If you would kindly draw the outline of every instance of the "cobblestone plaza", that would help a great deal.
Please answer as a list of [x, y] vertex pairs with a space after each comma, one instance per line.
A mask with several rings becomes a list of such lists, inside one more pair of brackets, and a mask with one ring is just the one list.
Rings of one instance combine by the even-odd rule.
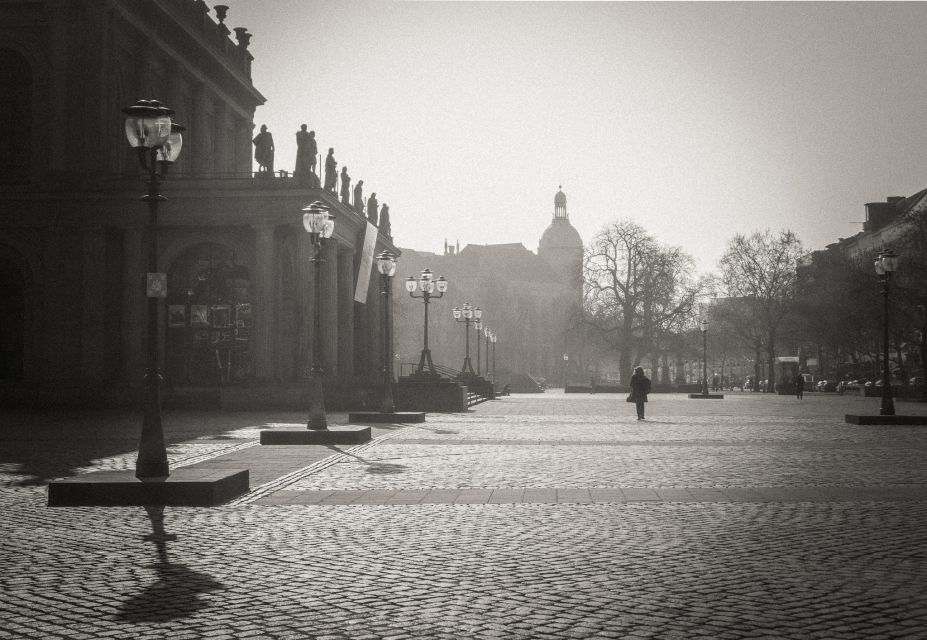
[[[251, 469], [251, 492], [220, 508], [165, 508], [161, 533], [157, 510], [134, 508], [48, 508], [47, 481], [99, 469], [132, 469], [141, 418], [134, 414], [3, 413], [0, 563], [0, 638], [927, 638], [927, 427], [845, 425], [845, 413], [878, 413], [878, 399], [810, 394], [801, 403], [792, 397], [729, 393], [723, 401], [688, 401], [681, 395], [652, 395], [646, 422], [638, 422], [621, 395], [512, 395], [478, 405], [466, 414], [429, 414], [426, 424], [374, 429], [374, 441], [360, 446], [260, 447], [258, 430], [304, 422], [300, 413], [167, 412], [164, 419], [172, 467], [196, 465]], [[899, 413], [927, 413], [927, 405], [898, 403]], [[333, 414], [329, 424], [345, 423], [346, 416]]]

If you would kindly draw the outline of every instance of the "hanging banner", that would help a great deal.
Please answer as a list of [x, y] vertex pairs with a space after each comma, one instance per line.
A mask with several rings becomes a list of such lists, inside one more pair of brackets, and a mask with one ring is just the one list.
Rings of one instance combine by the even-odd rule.
[[361, 303], [366, 303], [369, 284], [372, 273], [375, 247], [378, 233], [378, 228], [369, 221], [367, 223], [363, 247], [357, 279], [354, 300]]

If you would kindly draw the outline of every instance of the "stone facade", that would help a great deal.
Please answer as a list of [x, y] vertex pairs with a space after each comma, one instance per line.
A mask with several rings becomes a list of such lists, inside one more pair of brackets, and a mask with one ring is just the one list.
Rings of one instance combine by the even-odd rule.
[[[167, 200], [159, 206], [158, 269], [168, 275], [168, 296], [161, 309], [162, 366], [166, 389], [284, 384], [304, 378], [309, 366], [314, 297], [310, 240], [302, 225], [302, 207], [312, 200], [324, 201], [336, 216], [335, 231], [323, 249], [322, 300], [323, 362], [329, 381], [343, 391], [376, 383], [382, 368], [378, 285], [372, 280], [365, 304], [353, 301], [367, 222], [363, 215], [320, 188], [285, 177], [252, 174], [253, 115], [265, 99], [251, 82], [247, 30], [236, 29], [236, 43], [221, 20], [216, 23], [202, 0], [93, 1], [5, 3], [0, 6], [0, 113], [13, 114], [0, 125], [0, 286], [4, 300], [0, 314], [0, 401], [33, 403], [94, 402], [109, 404], [134, 399], [141, 388], [145, 366], [147, 209], [139, 199], [147, 183], [124, 137], [122, 108], [141, 98], [156, 98], [176, 111], [175, 118], [187, 127], [182, 153], [160, 188]], [[378, 233], [376, 252], [395, 249], [388, 234]]]

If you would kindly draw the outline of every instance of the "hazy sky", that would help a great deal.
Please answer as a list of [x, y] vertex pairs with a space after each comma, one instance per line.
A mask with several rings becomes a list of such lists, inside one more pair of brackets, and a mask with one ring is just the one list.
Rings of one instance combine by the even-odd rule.
[[256, 112], [255, 125], [267, 124], [276, 139], [276, 168], [291, 169], [295, 158], [295, 133], [302, 122], [316, 131], [322, 155], [332, 146], [339, 164], [389, 206], [397, 246], [441, 252], [444, 239], [469, 243], [522, 242], [533, 251], [553, 215], [553, 196], [562, 183], [571, 220], [586, 242], [606, 223], [621, 217], [634, 218], [665, 243], [682, 246], [697, 259], [700, 269], [713, 269], [730, 235], [768, 227], [793, 229], [810, 249], [858, 232], [866, 203], [927, 188], [927, 3], [776, 3], [334, 2], [318, 0], [229, 0], [228, 27], [245, 26], [252, 34], [253, 80], [268, 102]]

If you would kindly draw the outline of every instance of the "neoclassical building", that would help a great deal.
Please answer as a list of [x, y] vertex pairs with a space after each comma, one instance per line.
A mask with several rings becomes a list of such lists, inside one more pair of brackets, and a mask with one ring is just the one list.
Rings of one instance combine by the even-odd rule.
[[[147, 209], [139, 199], [145, 190], [145, 179], [125, 138], [121, 109], [141, 98], [156, 98], [176, 111], [175, 118], [187, 127], [182, 152], [160, 190], [168, 199], [159, 206], [159, 270], [167, 274], [168, 288], [159, 323], [166, 397], [208, 398], [211, 404], [231, 399], [283, 397], [307, 375], [311, 354], [314, 301], [310, 240], [302, 225], [302, 207], [314, 199], [326, 203], [336, 217], [334, 235], [325, 243], [321, 298], [323, 361], [334, 404], [381, 379], [381, 313], [375, 279], [361, 302], [355, 301], [356, 283], [370, 279], [369, 268], [361, 270], [361, 250], [369, 223], [361, 208], [319, 187], [317, 179], [299, 181], [285, 174], [252, 174], [253, 116], [265, 99], [251, 81], [250, 33], [236, 27], [234, 40], [224, 22], [226, 9], [217, 5], [215, 17], [203, 0], [52, 0], [0, 3], [0, 296], [0, 402], [48, 405], [59, 403], [106, 404], [134, 401], [142, 387], [145, 368]], [[387, 227], [376, 230], [375, 251], [395, 250]]]

